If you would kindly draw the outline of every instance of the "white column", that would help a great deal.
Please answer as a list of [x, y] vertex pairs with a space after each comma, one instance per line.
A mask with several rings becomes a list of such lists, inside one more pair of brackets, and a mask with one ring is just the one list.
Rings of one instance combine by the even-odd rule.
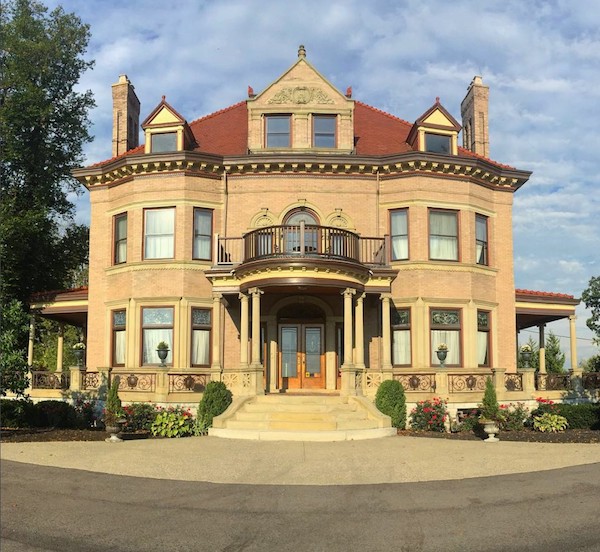
[[546, 374], [545, 349], [545, 335], [544, 337], [545, 324], [538, 325], [539, 333], [539, 374]]
[[570, 338], [570, 349], [571, 365], [571, 369], [574, 373], [578, 373], [579, 371], [577, 356], [576, 328], [576, 316], [574, 315], [569, 316]]
[[344, 361], [341, 367], [341, 391], [343, 395], [356, 395], [356, 386], [354, 368], [352, 360], [353, 356], [352, 348], [353, 344], [352, 303], [352, 299], [356, 292], [354, 289], [347, 288], [341, 293], [344, 298]]
[[381, 365], [383, 373], [384, 372], [392, 373], [391, 343], [391, 314], [390, 310], [391, 304], [391, 296], [389, 293], [385, 293], [380, 296], [382, 307], [382, 360]]
[[365, 370], [364, 330], [364, 300], [367, 295], [363, 293], [356, 298], [355, 317], [355, 339], [356, 343], [355, 348], [355, 368]]
[[35, 333], [35, 317], [31, 315], [30, 319], [29, 330], [28, 350], [27, 363], [30, 368], [33, 364], [34, 347]]
[[221, 363], [221, 344], [222, 340], [221, 329], [221, 318], [222, 294], [218, 293], [214, 293], [213, 296], [212, 321], [212, 359], [211, 364], [212, 380], [219, 380], [222, 368]]
[[239, 297], [241, 304], [240, 329], [240, 367], [245, 369], [248, 365], [248, 349], [249, 309], [249, 304], [248, 306], [249, 299], [247, 295], [240, 293]]
[[250, 293], [252, 296], [252, 351], [251, 368], [253, 372], [252, 376], [254, 381], [250, 388], [255, 390], [256, 394], [264, 394], [264, 387], [263, 366], [260, 359], [261, 333], [261, 322], [260, 297], [264, 292], [257, 288], [251, 288]]
[[59, 322], [59, 328], [57, 344], [56, 372], [63, 372], [63, 360], [64, 338], [64, 324]]

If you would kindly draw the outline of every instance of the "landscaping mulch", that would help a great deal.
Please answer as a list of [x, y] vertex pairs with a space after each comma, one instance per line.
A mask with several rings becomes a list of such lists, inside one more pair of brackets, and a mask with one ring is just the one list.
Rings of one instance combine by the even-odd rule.
[[[544, 433], [537, 431], [529, 430], [500, 432], [496, 436], [502, 441], [527, 442], [554, 443], [600, 443], [600, 430], [573, 429], [555, 433]], [[409, 437], [415, 437], [438, 438], [456, 440], [482, 440], [487, 437], [484, 433], [467, 432], [447, 433], [424, 431], [417, 432], [413, 431], [404, 430], [398, 432], [398, 436]]]
[[[0, 433], [0, 442], [27, 442], [102, 441], [107, 437], [107, 433], [100, 429], [57, 429], [53, 428], [33, 429], [19, 429], [1, 428]], [[502, 441], [559, 443], [600, 443], [600, 430], [582, 430], [575, 429], [557, 433], [543, 433], [531, 430], [504, 432], [498, 433], [498, 438]], [[419, 432], [406, 430], [398, 431], [398, 435], [402, 437], [415, 437], [436, 438], [458, 440], [483, 440], [486, 435], [471, 432], [449, 433], [429, 432], [425, 431]], [[128, 440], [153, 437], [146, 432], [135, 434], [121, 434], [123, 438]]]

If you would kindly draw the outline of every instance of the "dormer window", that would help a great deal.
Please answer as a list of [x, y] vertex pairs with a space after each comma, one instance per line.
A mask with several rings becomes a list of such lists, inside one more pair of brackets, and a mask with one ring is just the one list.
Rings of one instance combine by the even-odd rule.
[[328, 115], [327, 116], [315, 115], [313, 118], [313, 147], [318, 148], [336, 148], [336, 117]]
[[433, 153], [450, 154], [452, 150], [451, 137], [447, 135], [436, 134], [427, 132], [425, 134], [425, 151]]
[[266, 148], [288, 148], [291, 146], [290, 135], [290, 115], [270, 115], [265, 117], [266, 131]]
[[166, 133], [153, 133], [151, 136], [151, 149], [152, 153], [169, 152], [177, 150], [177, 132], [168, 132]]

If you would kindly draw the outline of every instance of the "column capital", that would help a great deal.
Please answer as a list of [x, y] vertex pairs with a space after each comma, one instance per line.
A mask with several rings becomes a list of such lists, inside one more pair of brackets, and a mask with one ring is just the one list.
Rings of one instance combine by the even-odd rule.
[[391, 293], [387, 292], [385, 292], [380, 294], [380, 300], [383, 301], [391, 301], [392, 297]]
[[238, 298], [242, 301], [246, 300], [246, 302], [249, 298], [247, 294], [241, 292], [239, 293], [238, 294]]
[[353, 288], [347, 288], [342, 291], [339, 293], [345, 297], [351, 297], [356, 294], [356, 290]]
[[357, 294], [357, 301], [359, 301], [363, 302], [366, 297], [367, 294], [364, 292]]
[[223, 294], [219, 292], [213, 292], [212, 296], [214, 302], [220, 301], [223, 297]]
[[576, 321], [577, 319], [577, 317], [574, 313], [573, 315], [569, 315], [569, 317], [568, 317], [570, 321]]
[[248, 290], [251, 295], [253, 296], [260, 295], [264, 294], [264, 291], [261, 290], [257, 287], [253, 287], [255, 288], [251, 288]]

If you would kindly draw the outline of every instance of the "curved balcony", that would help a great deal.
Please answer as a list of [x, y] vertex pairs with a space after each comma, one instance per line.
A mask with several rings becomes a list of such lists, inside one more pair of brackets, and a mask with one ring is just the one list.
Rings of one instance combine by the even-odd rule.
[[215, 237], [216, 253], [215, 257], [217, 266], [224, 265], [237, 265], [254, 261], [277, 259], [287, 259], [291, 261], [301, 258], [344, 261], [375, 267], [388, 266], [386, 251], [386, 238], [362, 237], [355, 233], [341, 228], [302, 224], [298, 225], [286, 225], [265, 227], [254, 230], [239, 238]]

